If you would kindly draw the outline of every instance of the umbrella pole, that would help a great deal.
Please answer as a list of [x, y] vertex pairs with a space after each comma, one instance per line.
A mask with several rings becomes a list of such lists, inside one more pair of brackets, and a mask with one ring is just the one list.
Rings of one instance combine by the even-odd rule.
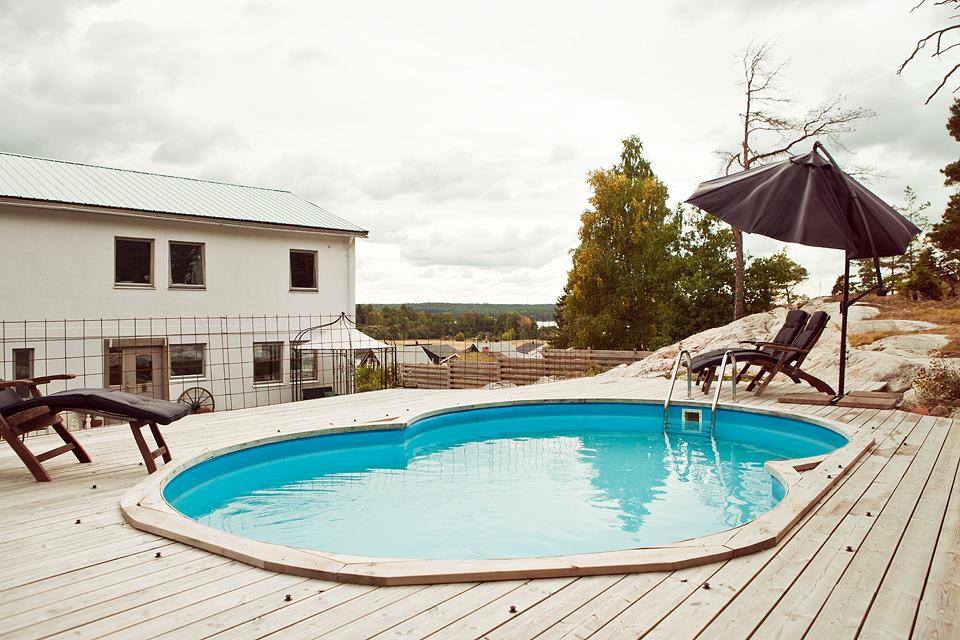
[[849, 287], [850, 265], [849, 254], [845, 254], [845, 265], [843, 285], [843, 296], [841, 304], [841, 313], [842, 317], [841, 324], [840, 351], [839, 375], [838, 386], [838, 393], [836, 400], [843, 398], [845, 394], [845, 380], [847, 332], [849, 303]]

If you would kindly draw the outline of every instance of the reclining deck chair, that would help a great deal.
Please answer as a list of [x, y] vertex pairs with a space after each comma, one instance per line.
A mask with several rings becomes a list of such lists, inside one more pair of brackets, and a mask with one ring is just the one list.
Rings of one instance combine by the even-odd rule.
[[[157, 470], [156, 459], [161, 457], [164, 462], [171, 462], [172, 456], [158, 425], [171, 423], [189, 414], [189, 407], [178, 403], [141, 397], [133, 394], [102, 389], [73, 389], [46, 395], [40, 393], [38, 386], [54, 380], [67, 380], [76, 377], [69, 374], [62, 374], [15, 381], [0, 381], [0, 433], [38, 481], [44, 482], [52, 480], [41, 462], [71, 451], [81, 463], [88, 463], [92, 460], [78, 441], [66, 428], [59, 415], [63, 411], [74, 410], [128, 421], [149, 474]], [[21, 435], [51, 426], [65, 443], [61, 446], [37, 455], [33, 454], [21, 439]], [[158, 448], [151, 450], [145, 441], [142, 430], [147, 425], [148, 425]], [[14, 389], [19, 386], [28, 386], [32, 397], [24, 400]]]
[[742, 362], [751, 355], [759, 351], [772, 356], [779, 355], [770, 345], [790, 345], [806, 324], [810, 316], [807, 312], [800, 310], [789, 310], [781, 327], [770, 341], [744, 340], [739, 343], [755, 345], [751, 347], [736, 347], [728, 349], [715, 349], [698, 354], [691, 361], [691, 372], [697, 374], [697, 383], [702, 385], [702, 392], [708, 393], [722, 359], [723, 354], [728, 350], [733, 351], [738, 362]]
[[833, 388], [822, 380], [802, 370], [802, 364], [821, 336], [830, 318], [826, 312], [818, 311], [811, 315], [806, 325], [789, 346], [765, 344], [775, 351], [775, 355], [759, 352], [743, 358], [744, 365], [738, 375], [739, 381], [751, 366], [760, 366], [760, 371], [751, 381], [747, 388], [748, 391], [755, 390], [756, 395], [761, 395], [768, 385], [779, 372], [786, 375], [795, 383], [806, 382], [820, 392], [835, 395]]

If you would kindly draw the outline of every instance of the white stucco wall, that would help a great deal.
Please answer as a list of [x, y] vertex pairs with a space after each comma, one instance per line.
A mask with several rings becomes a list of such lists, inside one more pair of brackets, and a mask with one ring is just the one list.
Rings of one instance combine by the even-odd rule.
[[[209, 223], [12, 206], [0, 203], [0, 320], [22, 320], [289, 314], [333, 315], [345, 311], [352, 316], [355, 303], [355, 264], [354, 237]], [[131, 288], [114, 285], [114, 238], [118, 236], [154, 239], [154, 288]], [[169, 241], [205, 242], [206, 290], [183, 290], [169, 287]], [[289, 251], [293, 249], [317, 250], [319, 292], [289, 291]]]
[[[169, 377], [163, 396], [174, 400], [188, 387], [202, 387], [215, 395], [218, 409], [242, 408], [292, 400], [291, 343], [299, 330], [346, 312], [353, 316], [355, 304], [355, 240], [353, 236], [218, 223], [13, 205], [0, 203], [0, 379], [13, 377], [13, 349], [27, 348], [34, 352], [34, 376], [69, 372], [78, 376], [72, 381], [51, 383], [46, 390], [107, 386], [105, 350], [117, 338], [161, 338], [164, 345], [203, 343], [206, 349], [204, 372], [201, 376]], [[148, 238], [154, 241], [153, 287], [114, 285], [114, 242], [116, 237]], [[169, 286], [169, 241], [203, 242], [205, 246], [205, 289], [183, 289]], [[317, 251], [318, 291], [290, 291], [290, 249]], [[257, 342], [282, 342], [282, 377], [276, 382], [254, 383], [253, 349]], [[307, 386], [332, 386], [330, 365], [321, 360], [317, 380]]]

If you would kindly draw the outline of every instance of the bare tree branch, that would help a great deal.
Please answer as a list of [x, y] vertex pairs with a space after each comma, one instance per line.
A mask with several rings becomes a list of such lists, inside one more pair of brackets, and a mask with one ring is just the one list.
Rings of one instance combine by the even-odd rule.
[[[954, 43], [944, 46], [943, 37], [960, 28], [960, 24], [951, 24], [931, 32], [917, 41], [914, 48], [910, 54], [902, 63], [897, 71], [897, 76], [901, 75], [904, 70], [929, 43], [933, 49], [930, 58], [938, 58], [948, 51], [960, 45], [960, 43]], [[945, 85], [953, 75], [960, 68], [960, 64], [956, 64], [948, 71], [930, 95], [925, 99], [925, 105], [929, 103]], [[932, 6], [960, 5], [960, 0], [939, 0], [932, 3]], [[926, 0], [921, 0], [911, 9], [911, 13], [924, 5]], [[960, 14], [954, 14], [945, 18], [950, 21], [960, 20]]]
[[[929, 104], [932, 99], [946, 83], [948, 80], [959, 67], [960, 69], [960, 62], [952, 67], [950, 71], [943, 77], [941, 81], [931, 94], [928, 97], [925, 102], [925, 104]], [[960, 87], [956, 87], [953, 92], [956, 93]]]
[[927, 44], [931, 39], [936, 38], [936, 46], [930, 57], [936, 57], [945, 51], [942, 48], [942, 39], [943, 35], [956, 29], [960, 28], [960, 24], [953, 25], [934, 31], [917, 41], [914, 49], [908, 58], [902, 63], [897, 72], [899, 76], [903, 70], [916, 56], [919, 52], [925, 48]]
[[[736, 165], [745, 170], [791, 153], [802, 143], [819, 139], [825, 139], [843, 149], [840, 135], [853, 131], [858, 121], [873, 116], [873, 112], [866, 109], [845, 107], [845, 97], [838, 95], [819, 103], [800, 115], [782, 112], [793, 100], [779, 91], [778, 81], [786, 63], [773, 63], [773, 46], [769, 43], [756, 44], [750, 43], [742, 58], [744, 98], [744, 110], [740, 115], [742, 127], [738, 151], [724, 150], [715, 153], [723, 161], [723, 174], [729, 174]], [[736, 254], [735, 273], [734, 318], [742, 317], [744, 310], [744, 258], [741, 234], [734, 228], [734, 245]]]

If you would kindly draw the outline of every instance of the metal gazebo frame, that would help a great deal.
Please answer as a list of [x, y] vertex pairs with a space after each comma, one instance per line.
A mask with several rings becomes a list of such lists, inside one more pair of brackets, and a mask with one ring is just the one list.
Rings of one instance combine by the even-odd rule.
[[[359, 367], [357, 358], [361, 357], [366, 361], [373, 357], [381, 371], [381, 386], [386, 389], [389, 382], [397, 379], [397, 355], [395, 342], [392, 336], [381, 340], [370, 336], [359, 329], [355, 322], [344, 311], [335, 320], [301, 330], [291, 343], [291, 380], [295, 400], [303, 400], [304, 382], [310, 382], [302, 377], [303, 352], [312, 351], [315, 355], [318, 369], [331, 371], [331, 385], [335, 396], [356, 393], [356, 373]], [[333, 365], [326, 369], [323, 363], [329, 360]], [[318, 339], [310, 339], [314, 332], [318, 332]]]

